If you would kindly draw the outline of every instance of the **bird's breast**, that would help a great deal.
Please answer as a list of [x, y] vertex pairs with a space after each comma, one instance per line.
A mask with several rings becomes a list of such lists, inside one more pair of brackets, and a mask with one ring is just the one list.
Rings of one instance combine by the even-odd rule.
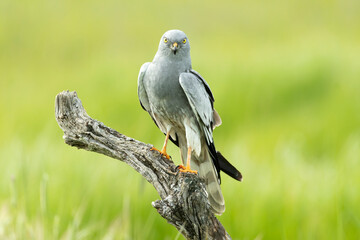
[[185, 67], [180, 66], [176, 66], [176, 64], [151, 64], [148, 69], [146, 74], [144, 83], [148, 97], [153, 109], [162, 115], [167, 115], [172, 116], [179, 115], [183, 115], [185, 112], [190, 110], [190, 106], [188, 102], [187, 98], [179, 82], [179, 77], [181, 73], [186, 71]]

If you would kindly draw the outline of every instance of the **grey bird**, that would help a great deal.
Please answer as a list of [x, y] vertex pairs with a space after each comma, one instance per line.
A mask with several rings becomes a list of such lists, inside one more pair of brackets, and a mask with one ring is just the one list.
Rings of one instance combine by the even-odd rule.
[[220, 169], [237, 180], [241, 181], [242, 177], [240, 172], [227, 161], [220, 153], [216, 151], [213, 138], [213, 129], [221, 124], [221, 118], [214, 108], [214, 98], [209, 86], [199, 73], [192, 69], [190, 54], [190, 46], [189, 41], [185, 33], [179, 30], [169, 30], [161, 37], [158, 50], [152, 62], [148, 62], [143, 64], [140, 70], [138, 78], [138, 95], [142, 108], [148, 112], [155, 123], [162, 132], [166, 135], [164, 145], [161, 151], [154, 148], [166, 157], [169, 158], [166, 152], [168, 138], [180, 148], [181, 157], [183, 165], [179, 166], [181, 172], [185, 172], [198, 173], [201, 178], [205, 179], [206, 187], [211, 208], [214, 213], [221, 215], [225, 210], [225, 203], [220, 186]]

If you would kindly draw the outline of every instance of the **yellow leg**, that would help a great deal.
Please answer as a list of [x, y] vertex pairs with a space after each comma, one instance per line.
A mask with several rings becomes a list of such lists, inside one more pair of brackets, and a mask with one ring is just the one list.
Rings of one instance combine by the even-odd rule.
[[179, 168], [180, 172], [188, 172], [197, 174], [197, 171], [195, 170], [191, 170], [190, 166], [191, 154], [191, 147], [188, 147], [187, 160], [187, 166], [185, 167], [181, 165], [179, 165]]
[[149, 150], [153, 150], [157, 151], [168, 159], [170, 159], [170, 157], [166, 152], [167, 143], [169, 138], [169, 133], [171, 132], [167, 132], [165, 139], [165, 140], [162, 150], [159, 150], [153, 147]]

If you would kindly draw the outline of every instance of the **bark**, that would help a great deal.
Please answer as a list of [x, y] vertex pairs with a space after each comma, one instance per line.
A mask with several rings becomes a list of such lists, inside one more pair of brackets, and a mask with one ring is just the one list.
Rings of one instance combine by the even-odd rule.
[[219, 221], [211, 211], [205, 188], [204, 181], [194, 174], [179, 172], [173, 162], [164, 157], [156, 151], [150, 151], [151, 145], [136, 140], [126, 136], [106, 126], [102, 123], [91, 118], [86, 112], [76, 92], [63, 91], [56, 96], [55, 107], [55, 117], [61, 129], [63, 130], [65, 143], [78, 148], [103, 154], [110, 157], [124, 162], [132, 167], [145, 178], [148, 182], [154, 186], [161, 199], [152, 202], [152, 206], [157, 209], [160, 215], [176, 228], [188, 239], [231, 239], [229, 235]]

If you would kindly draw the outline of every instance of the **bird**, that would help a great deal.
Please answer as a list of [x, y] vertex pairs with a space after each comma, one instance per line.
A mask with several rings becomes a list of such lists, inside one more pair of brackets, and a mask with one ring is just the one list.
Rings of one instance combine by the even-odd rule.
[[150, 148], [159, 152], [164, 156], [169, 159], [166, 149], [169, 138], [180, 150], [182, 165], [178, 166], [180, 172], [197, 174], [204, 179], [211, 211], [220, 216], [225, 210], [225, 203], [220, 186], [221, 181], [220, 174], [221, 170], [236, 180], [241, 181], [242, 177], [241, 173], [223, 157], [221, 153], [216, 150], [213, 138], [213, 130], [223, 122], [214, 107], [214, 97], [208, 84], [200, 74], [192, 69], [189, 39], [183, 31], [174, 29], [165, 32], [162, 36], [156, 53], [152, 61], [144, 63], [140, 69], [138, 77], [138, 95], [141, 107], [147, 111], [157, 126], [165, 135], [165, 141], [162, 149]]

